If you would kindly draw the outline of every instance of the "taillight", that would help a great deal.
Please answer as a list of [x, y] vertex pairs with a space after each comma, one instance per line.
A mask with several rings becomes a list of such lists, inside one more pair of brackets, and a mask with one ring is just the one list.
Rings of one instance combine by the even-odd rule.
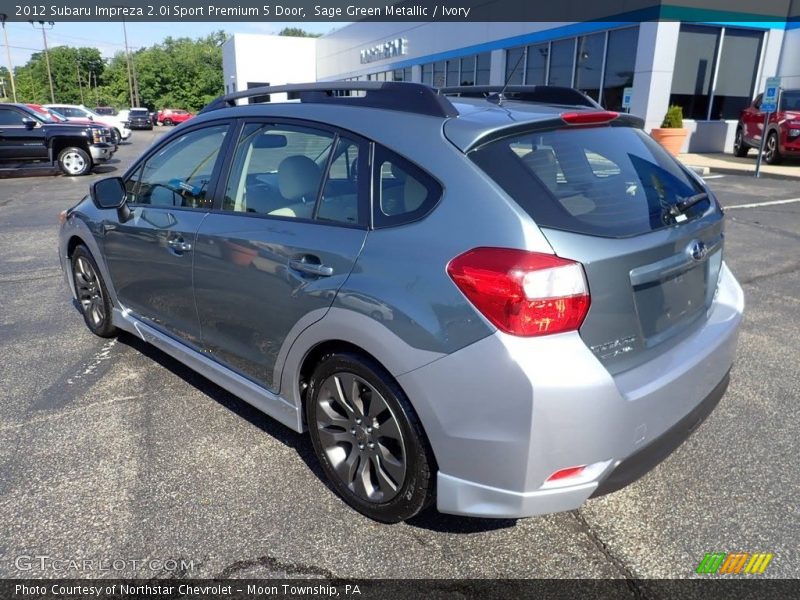
[[561, 114], [561, 119], [569, 125], [581, 125], [607, 123], [619, 117], [619, 113], [612, 111], [580, 111]]
[[589, 309], [590, 296], [581, 263], [550, 255], [514, 249], [481, 247], [471, 250], [453, 259], [447, 267], [447, 272], [462, 292], [483, 315], [501, 331], [518, 336], [539, 336], [575, 330], [580, 327]]

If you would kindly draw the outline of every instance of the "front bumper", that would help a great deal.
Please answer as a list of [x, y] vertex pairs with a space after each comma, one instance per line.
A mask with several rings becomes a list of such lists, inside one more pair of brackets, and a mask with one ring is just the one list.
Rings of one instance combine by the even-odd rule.
[[123, 127], [120, 131], [120, 133], [122, 140], [126, 140], [130, 137], [132, 133], [131, 129], [127, 127]]
[[97, 163], [106, 161], [110, 159], [114, 153], [115, 147], [109, 144], [96, 144], [90, 146], [90, 151], [93, 162]]
[[[437, 506], [441, 512], [484, 517], [517, 518], [578, 508], [589, 497], [618, 489], [647, 472], [673, 451], [710, 412], [724, 392], [734, 355], [744, 304], [742, 290], [726, 266], [722, 268], [716, 297], [703, 326], [653, 360], [612, 377], [575, 332], [538, 338], [520, 338], [497, 333], [455, 353], [398, 377], [421, 419], [439, 464]], [[557, 470], [579, 465], [591, 465], [583, 478], [546, 483], [546, 479]]]

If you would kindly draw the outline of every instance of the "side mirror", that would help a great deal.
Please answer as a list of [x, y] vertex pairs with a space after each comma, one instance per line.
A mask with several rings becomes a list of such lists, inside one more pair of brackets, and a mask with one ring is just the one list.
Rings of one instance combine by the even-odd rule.
[[90, 121], [94, 121], [94, 116], [92, 115], [88, 115], [88, 118]]
[[93, 201], [98, 208], [105, 209], [116, 209], [120, 208], [125, 204], [126, 198], [126, 190], [123, 180], [119, 177], [111, 177], [95, 181], [90, 188], [90, 194]]
[[97, 207], [103, 209], [116, 209], [119, 221], [123, 223], [128, 221], [131, 217], [132, 213], [126, 202], [126, 198], [127, 194], [124, 182], [120, 177], [112, 177], [95, 181], [90, 187], [90, 196]]
[[24, 125], [27, 130], [31, 130], [36, 127], [37, 121], [33, 119], [25, 117], [22, 121]]

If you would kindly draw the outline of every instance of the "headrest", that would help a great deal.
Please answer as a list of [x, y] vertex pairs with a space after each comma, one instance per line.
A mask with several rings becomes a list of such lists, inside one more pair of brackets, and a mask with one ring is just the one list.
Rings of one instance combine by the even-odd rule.
[[285, 198], [291, 200], [311, 199], [315, 197], [319, 186], [321, 175], [321, 170], [314, 161], [303, 155], [296, 155], [285, 158], [278, 167], [278, 185], [281, 195]]

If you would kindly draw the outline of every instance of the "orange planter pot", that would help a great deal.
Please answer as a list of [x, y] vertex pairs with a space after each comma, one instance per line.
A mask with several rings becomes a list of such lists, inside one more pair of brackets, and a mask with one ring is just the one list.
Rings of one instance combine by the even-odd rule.
[[688, 134], [688, 129], [666, 128], [655, 128], [651, 130], [651, 137], [664, 147], [672, 156], [677, 156], [680, 152], [683, 144]]

